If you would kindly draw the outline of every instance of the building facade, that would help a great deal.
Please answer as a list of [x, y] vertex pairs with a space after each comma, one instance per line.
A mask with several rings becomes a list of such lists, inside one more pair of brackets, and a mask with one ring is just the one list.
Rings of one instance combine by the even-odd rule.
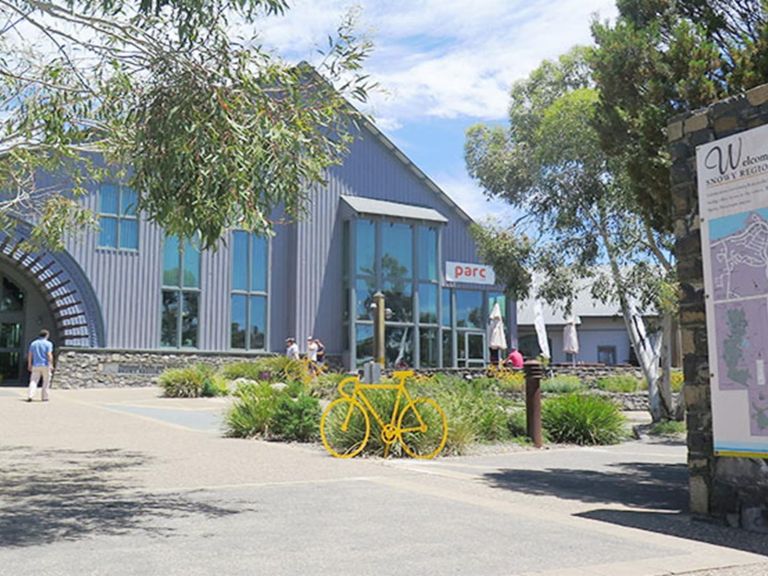
[[481, 366], [487, 361], [486, 321], [491, 304], [501, 301], [509, 330], [515, 326], [515, 311], [485, 274], [465, 275], [451, 282], [446, 275], [447, 262], [481, 270], [469, 228], [472, 220], [373, 125], [364, 125], [343, 164], [330, 170], [326, 184], [313, 191], [307, 216], [298, 222], [276, 224], [274, 237], [265, 238], [237, 230], [229, 231], [215, 250], [201, 251], [194, 241], [170, 237], [135, 211], [136, 193], [117, 182], [94, 184], [83, 201], [98, 216], [100, 228], [70, 238], [63, 253], [26, 253], [22, 246], [31, 229], [23, 224], [0, 241], [0, 275], [3, 279], [0, 306], [0, 368], [5, 382], [24, 380], [23, 355], [28, 343], [43, 326], [51, 329], [55, 343], [71, 357], [81, 354], [140, 354], [143, 359], [194, 355], [243, 356], [283, 352], [286, 338], [295, 337], [301, 347], [309, 336], [322, 339], [329, 355], [353, 370], [372, 357], [373, 326], [370, 306], [374, 292], [381, 290], [392, 313], [387, 325], [387, 361], [390, 366], [429, 367]]

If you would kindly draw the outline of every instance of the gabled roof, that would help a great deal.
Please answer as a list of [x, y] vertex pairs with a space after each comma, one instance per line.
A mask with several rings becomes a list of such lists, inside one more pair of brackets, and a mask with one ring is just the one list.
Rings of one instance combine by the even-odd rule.
[[[579, 284], [573, 303], [572, 311], [578, 325], [581, 317], [616, 318], [623, 318], [619, 302], [604, 303], [593, 298], [591, 294], [591, 280], [582, 280]], [[534, 325], [534, 314], [533, 310], [534, 302], [532, 298], [517, 302], [517, 325]], [[564, 325], [568, 322], [561, 308], [556, 308], [545, 303], [542, 303], [544, 321], [546, 325]], [[642, 310], [642, 315], [646, 317], [658, 316], [654, 311]]]
[[[476, 222], [431, 179], [417, 166], [365, 115], [360, 112], [352, 103], [347, 100], [346, 103], [357, 115], [361, 120], [361, 125], [372, 134], [401, 162], [419, 179], [446, 204], [463, 220], [469, 224]], [[303, 71], [313, 75], [322, 81], [329, 84], [327, 80], [312, 66], [307, 61], [302, 61], [298, 65]]]
[[470, 224], [476, 222], [431, 179], [417, 166], [377, 127], [369, 120], [365, 116], [361, 114], [364, 127], [370, 132], [400, 161], [420, 179], [426, 184], [428, 188], [438, 196], [443, 201], [462, 219]]

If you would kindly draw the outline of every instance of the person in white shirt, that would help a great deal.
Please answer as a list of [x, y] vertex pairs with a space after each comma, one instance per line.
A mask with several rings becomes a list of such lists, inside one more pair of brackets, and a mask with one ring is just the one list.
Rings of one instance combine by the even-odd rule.
[[318, 348], [319, 348], [317, 343], [314, 338], [310, 336], [307, 339], [308, 344], [307, 345], [307, 357], [311, 363], [316, 363], [317, 361]]
[[287, 338], [286, 341], [286, 356], [291, 359], [296, 360], [300, 359], [299, 349], [297, 344], [294, 338]]

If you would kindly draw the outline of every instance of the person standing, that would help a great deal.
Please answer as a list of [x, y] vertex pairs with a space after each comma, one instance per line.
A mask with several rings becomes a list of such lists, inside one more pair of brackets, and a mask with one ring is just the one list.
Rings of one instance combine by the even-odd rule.
[[317, 347], [317, 351], [316, 358], [317, 363], [322, 365], [325, 360], [325, 347], [320, 339], [315, 339], [314, 341]]
[[318, 347], [317, 342], [311, 335], [307, 339], [307, 356], [308, 360], [312, 363], [316, 363], [317, 361]]
[[43, 382], [41, 394], [41, 398], [44, 403], [48, 400], [51, 377], [54, 369], [53, 362], [53, 345], [49, 339], [49, 331], [44, 329], [40, 331], [38, 338], [33, 341], [30, 345], [27, 357], [27, 367], [30, 374], [30, 378], [28, 396], [27, 402], [32, 402], [37, 388], [38, 381], [42, 378]]
[[286, 341], [287, 350], [286, 348], [286, 356], [293, 360], [299, 360], [300, 358], [299, 349], [297, 344], [294, 338], [287, 338]]

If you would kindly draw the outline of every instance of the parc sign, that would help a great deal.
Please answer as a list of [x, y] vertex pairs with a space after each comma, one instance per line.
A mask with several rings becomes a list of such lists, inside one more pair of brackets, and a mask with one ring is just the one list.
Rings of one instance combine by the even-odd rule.
[[463, 263], [446, 261], [445, 278], [447, 282], [457, 282], [478, 284], [491, 285], [495, 285], [495, 273], [492, 267], [473, 263]]

